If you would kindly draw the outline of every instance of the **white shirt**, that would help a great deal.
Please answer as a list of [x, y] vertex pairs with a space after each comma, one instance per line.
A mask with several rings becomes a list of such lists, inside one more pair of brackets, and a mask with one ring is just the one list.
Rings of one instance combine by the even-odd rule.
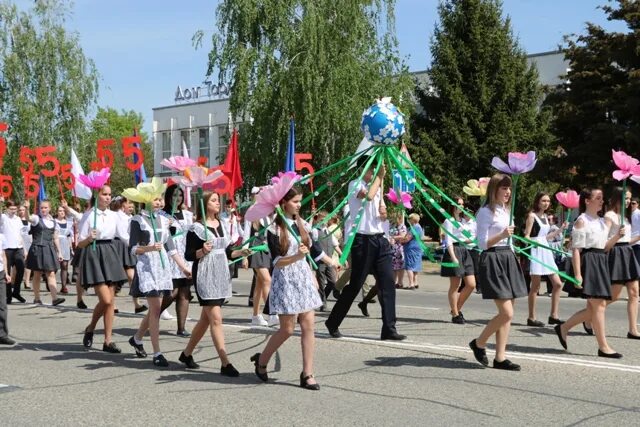
[[[467, 244], [468, 241], [475, 239], [476, 227], [476, 223], [471, 219], [467, 220], [463, 219], [457, 222], [461, 225], [459, 227], [455, 227], [453, 223], [450, 219], [446, 219], [443, 224], [443, 228], [449, 233], [445, 233], [446, 239], [446, 247], [452, 246], [455, 243], [463, 243]], [[469, 247], [474, 245], [469, 243]], [[465, 236], [465, 232], [469, 237]]]
[[23, 226], [22, 221], [17, 215], [10, 216], [7, 214], [3, 213], [0, 218], [1, 224], [0, 231], [4, 236], [3, 249], [14, 249], [23, 248], [22, 231]]
[[[609, 239], [615, 235], [619, 234], [620, 226], [620, 216], [613, 211], [609, 211], [605, 213], [605, 218], [609, 219], [612, 223], [612, 226], [610, 227], [607, 239]], [[618, 239], [617, 243], [629, 243], [631, 238], [631, 234], [633, 230], [629, 231], [630, 229], [628, 220], [624, 217], [624, 223], [626, 231], [626, 234]]]
[[[384, 234], [383, 222], [379, 215], [379, 210], [382, 194], [380, 187], [372, 200], [366, 203], [361, 218], [357, 233], [369, 235], [380, 234]], [[360, 200], [357, 196], [361, 191], [368, 192], [368, 184], [362, 180], [355, 180], [350, 182], [349, 187], [349, 194], [353, 193], [348, 202], [349, 206], [350, 216], [348, 221], [350, 225], [357, 221], [356, 217], [363, 203], [367, 201], [366, 196]], [[351, 227], [346, 230], [349, 232]]]
[[574, 226], [572, 230], [572, 248], [585, 249], [591, 248], [598, 249], [604, 249], [608, 240], [609, 230], [604, 219], [599, 217], [592, 218], [585, 213], [580, 215], [576, 221], [582, 219], [584, 226], [579, 229]]
[[[5, 269], [4, 262], [4, 257], [0, 255], [0, 271], [4, 270]], [[0, 244], [3, 248], [5, 244], [6, 246], [5, 237], [3, 234], [0, 234]], [[1, 297], [5, 297], [3, 294]]]
[[[478, 246], [483, 250], [488, 249], [487, 243], [490, 238], [501, 233], [504, 229], [508, 227], [510, 218], [509, 212], [505, 207], [497, 206], [496, 205], [494, 213], [487, 205], [478, 211], [477, 218], [477, 234]], [[496, 243], [494, 246], [508, 246], [508, 238], [505, 238]]]
[[[42, 221], [47, 228], [57, 228], [57, 224], [50, 215], [42, 218]], [[29, 217], [29, 220], [32, 226], [36, 226], [40, 221], [41, 217], [38, 217], [40, 216], [34, 214]]]
[[115, 211], [117, 220], [116, 228], [119, 239], [123, 240], [128, 247], [129, 244], [129, 232], [130, 222], [132, 217], [128, 215], [121, 210]]
[[[128, 240], [129, 237], [118, 234], [117, 225], [117, 213], [108, 209], [104, 211], [97, 209], [96, 222], [97, 235], [95, 240], [111, 240], [116, 237]], [[91, 229], [94, 228], [94, 209], [87, 211], [85, 220], [79, 230], [79, 239], [84, 240], [89, 237]]]
[[[637, 210], [632, 211], [631, 218], [632, 219], [631, 224], [631, 237], [635, 237], [640, 236], [640, 209], [635, 209]], [[634, 243], [634, 247], [636, 245], [640, 245], [640, 241]]]

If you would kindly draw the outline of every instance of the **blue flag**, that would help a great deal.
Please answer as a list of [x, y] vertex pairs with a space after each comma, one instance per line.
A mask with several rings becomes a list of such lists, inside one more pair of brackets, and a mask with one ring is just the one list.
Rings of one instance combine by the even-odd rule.
[[[134, 177], [136, 185], [142, 182], [146, 182], [147, 181], [147, 177], [144, 165], [144, 162], [139, 169], [135, 171], [134, 172]], [[138, 156], [137, 156], [134, 151], [133, 157], [133, 161], [135, 164], [138, 160]], [[136, 143], [136, 147], [140, 149], [141, 153], [142, 152], [142, 148], [140, 144]], [[137, 136], [137, 131], [138, 130], [134, 129], [133, 136]]]
[[291, 171], [295, 171], [295, 125], [294, 120], [292, 117], [290, 120], [290, 129], [288, 145], [284, 171], [287, 172]]
[[39, 185], [38, 202], [42, 202], [42, 201], [47, 199], [46, 193], [44, 180], [42, 175], [40, 173], [39, 181]]

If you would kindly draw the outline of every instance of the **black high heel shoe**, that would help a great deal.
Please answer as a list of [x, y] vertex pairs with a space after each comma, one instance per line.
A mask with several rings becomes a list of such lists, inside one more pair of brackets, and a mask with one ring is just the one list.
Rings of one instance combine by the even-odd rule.
[[314, 384], [310, 384], [309, 385], [308, 380], [315, 377], [311, 374], [305, 376], [303, 371], [302, 373], [301, 371], [300, 378], [300, 387], [310, 390], [316, 390], [316, 391], [320, 389], [320, 385], [316, 383]]
[[265, 371], [264, 373], [260, 372], [261, 369], [266, 371], [267, 367], [266, 365], [261, 365], [259, 364], [259, 360], [261, 353], [257, 353], [250, 357], [250, 361], [254, 362], [255, 368], [255, 373], [258, 378], [264, 382], [268, 382], [268, 375]]

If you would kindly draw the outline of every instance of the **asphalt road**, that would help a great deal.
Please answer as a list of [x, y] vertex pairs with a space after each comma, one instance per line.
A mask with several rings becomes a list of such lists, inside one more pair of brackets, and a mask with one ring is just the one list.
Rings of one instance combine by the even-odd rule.
[[[518, 301], [508, 349], [510, 359], [522, 365], [522, 372], [507, 372], [482, 368], [474, 359], [467, 345], [495, 312], [493, 303], [473, 294], [464, 311], [467, 325], [451, 324], [446, 299], [447, 282], [435, 275], [421, 275], [419, 290], [398, 290], [398, 330], [410, 338], [398, 344], [379, 341], [379, 305], [370, 305], [371, 318], [363, 318], [355, 304], [341, 328], [346, 338], [329, 339], [323, 324], [327, 313], [318, 313], [315, 373], [322, 388], [318, 393], [301, 389], [296, 385], [301, 368], [300, 340], [296, 334], [283, 346], [269, 364], [270, 383], [264, 385], [255, 378], [249, 357], [262, 349], [272, 329], [249, 327], [250, 309], [246, 306], [250, 275], [243, 271], [233, 287], [238, 293], [224, 309], [227, 348], [241, 376], [233, 380], [220, 376], [218, 358], [208, 335], [193, 354], [202, 369], [188, 371], [176, 360], [188, 340], [175, 335], [175, 321], [161, 321], [161, 345], [172, 366], [161, 370], [152, 366], [151, 359], [136, 359], [127, 341], [137, 328], [142, 316], [130, 314], [133, 310], [129, 297], [119, 297], [114, 339], [124, 352], [118, 356], [101, 352], [102, 332], [97, 329], [92, 351], [82, 348], [82, 332], [90, 318], [90, 310], [75, 310], [75, 296], [67, 296], [67, 306], [56, 307], [12, 304], [9, 311], [10, 333], [20, 344], [12, 348], [0, 348], [0, 411], [3, 425], [197, 425], [210, 424], [266, 426], [289, 425], [592, 425], [636, 424], [639, 415], [638, 396], [640, 365], [640, 341], [627, 340], [626, 300], [612, 305], [607, 312], [607, 330], [611, 346], [625, 355], [622, 360], [598, 359], [595, 338], [575, 329], [569, 336], [569, 351], [562, 350], [552, 329], [526, 327], [526, 300]], [[562, 298], [561, 317], [565, 318], [585, 305], [582, 300]], [[546, 319], [549, 308], [549, 297], [539, 296], [538, 319]], [[199, 317], [198, 304], [190, 304], [189, 318]], [[91, 294], [86, 300], [90, 307], [97, 301]]]

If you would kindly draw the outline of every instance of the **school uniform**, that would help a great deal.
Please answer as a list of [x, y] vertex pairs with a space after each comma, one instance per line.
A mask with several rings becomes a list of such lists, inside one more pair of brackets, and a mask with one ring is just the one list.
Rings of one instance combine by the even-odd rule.
[[447, 219], [443, 224], [443, 228], [448, 232], [446, 242], [446, 249], [443, 258], [443, 263], [451, 263], [452, 259], [449, 252], [451, 246], [458, 261], [458, 267], [451, 267], [441, 266], [440, 277], [457, 277], [461, 278], [474, 275], [476, 270], [471, 252], [466, 241], [470, 240], [465, 234], [471, 235], [471, 228], [475, 228], [475, 223], [473, 220], [467, 221], [463, 220], [457, 221], [459, 226], [455, 226], [451, 220]]
[[[633, 249], [630, 242], [632, 232], [630, 224], [625, 217], [624, 223], [627, 233], [619, 238], [614, 247], [612, 247], [608, 254], [608, 260], [610, 276], [612, 284], [622, 284], [640, 279], [640, 268]], [[609, 219], [612, 223], [608, 235], [608, 240], [615, 235], [619, 234], [620, 226], [620, 216], [610, 211], [605, 214], [605, 218]]]
[[479, 248], [483, 251], [480, 256], [479, 269], [480, 282], [482, 283], [482, 299], [513, 299], [527, 296], [528, 292], [521, 267], [509, 243], [509, 239], [502, 239], [491, 247], [487, 245], [489, 238], [502, 232], [510, 223], [509, 212], [505, 207], [497, 206], [493, 212], [487, 205], [478, 210], [477, 220], [477, 238]]
[[579, 229], [574, 227], [572, 231], [572, 244], [573, 248], [580, 249], [580, 258], [582, 281], [582, 297], [585, 298], [611, 299], [611, 279], [609, 267], [609, 256], [604, 250], [607, 242], [610, 230], [603, 218], [590, 216], [583, 212], [576, 221], [581, 220], [585, 226]]
[[[173, 243], [178, 254], [183, 258], [186, 250], [186, 238], [187, 234], [191, 229], [193, 225], [193, 215], [190, 211], [184, 210], [179, 210], [175, 212], [173, 217], [164, 211], [167, 218], [174, 220], [169, 228]], [[172, 258], [169, 261], [171, 268], [171, 276], [174, 288], [179, 288], [190, 287], [192, 284], [192, 280], [187, 278], [182, 270]], [[190, 271], [192, 267], [192, 262], [184, 261], [187, 267]]]
[[96, 239], [91, 243], [84, 248], [79, 263], [82, 267], [82, 284], [85, 289], [99, 284], [116, 285], [123, 283], [128, 279], [122, 264], [122, 257], [113, 241], [117, 237], [126, 237], [119, 234], [117, 227], [117, 214], [109, 209], [103, 211], [93, 207], [89, 212], [88, 216], [80, 229], [79, 239], [82, 241], [88, 238], [94, 226], [94, 214], [96, 219], [95, 227], [97, 231]]
[[137, 263], [136, 255], [130, 251], [130, 234], [129, 230], [131, 225], [132, 216], [127, 214], [121, 210], [115, 211], [117, 221], [116, 226], [117, 234], [114, 239], [114, 243], [123, 267], [125, 269], [135, 268]]
[[52, 272], [56, 272], [59, 267], [58, 255], [53, 240], [57, 238], [57, 224], [51, 216], [44, 218], [32, 214], [29, 221], [31, 226], [30, 231], [32, 238], [32, 242], [27, 256], [26, 267], [33, 271]]

